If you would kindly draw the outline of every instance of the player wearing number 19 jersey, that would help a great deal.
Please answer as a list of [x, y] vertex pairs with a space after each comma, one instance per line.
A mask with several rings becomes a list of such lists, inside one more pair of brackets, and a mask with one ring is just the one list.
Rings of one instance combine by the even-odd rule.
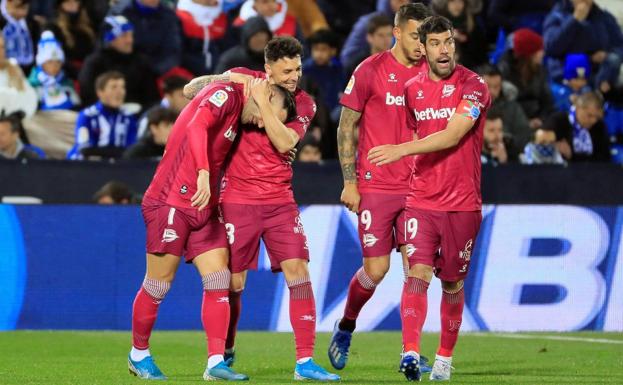
[[[360, 310], [373, 295], [377, 286], [389, 269], [391, 251], [397, 246], [404, 246], [404, 234], [403, 213], [409, 188], [410, 164], [406, 158], [386, 167], [378, 167], [367, 160], [367, 152], [375, 146], [389, 143], [398, 144], [413, 140], [414, 131], [406, 125], [406, 111], [404, 107], [404, 84], [419, 73], [427, 71], [428, 67], [420, 52], [417, 28], [430, 13], [429, 9], [421, 4], [409, 4], [401, 6], [396, 15], [394, 33], [396, 42], [390, 50], [371, 56], [359, 65], [353, 74], [341, 98], [342, 114], [338, 131], [338, 144], [344, 180], [343, 203], [359, 216], [358, 230], [364, 259], [363, 265], [351, 279], [343, 318], [336, 325], [328, 353], [332, 365], [339, 370], [346, 366], [351, 337]], [[358, 141], [355, 152], [354, 126], [358, 126]]]
[[443, 290], [441, 304], [441, 333], [439, 346], [431, 374], [431, 380], [450, 380], [452, 353], [458, 337], [464, 303], [463, 281], [467, 274], [471, 255], [481, 222], [481, 202], [480, 183], [481, 169], [480, 156], [486, 112], [490, 105], [490, 97], [486, 84], [478, 75], [454, 62], [455, 47], [452, 24], [443, 17], [435, 16], [426, 20], [419, 29], [420, 39], [424, 45], [430, 70], [417, 76], [405, 85], [405, 101], [409, 125], [415, 129], [419, 139], [409, 143], [381, 146], [371, 150], [368, 157], [374, 164], [385, 165], [409, 155], [415, 155], [405, 218], [408, 230], [404, 236], [407, 244], [410, 270], [403, 291], [401, 310], [405, 354], [399, 368], [409, 380], [418, 380], [420, 376], [418, 365], [420, 346], [420, 336], [427, 312], [427, 289], [433, 273], [441, 280]]

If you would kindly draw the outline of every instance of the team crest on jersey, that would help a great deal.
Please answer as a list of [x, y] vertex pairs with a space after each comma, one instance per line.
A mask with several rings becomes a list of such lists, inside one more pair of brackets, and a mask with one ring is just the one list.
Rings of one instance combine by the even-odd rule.
[[370, 180], [372, 179], [372, 175], [370, 171], [367, 171], [365, 174], [364, 178], [366, 179], [364, 180]]
[[396, 78], [396, 74], [394, 73], [390, 73], [389, 75], [388, 82], [398, 82], [398, 80]]
[[456, 89], [454, 85], [450, 84], [445, 84], [442, 91], [442, 98], [448, 97], [452, 95], [455, 90]]
[[216, 106], [220, 108], [227, 101], [228, 97], [228, 95], [226, 91], [222, 90], [217, 90], [209, 99], [209, 101]]
[[377, 237], [370, 233], [367, 233], [363, 235], [363, 239], [364, 247], [372, 247], [377, 243], [378, 239]]
[[350, 95], [355, 85], [355, 78], [353, 74], [350, 79], [345, 89], [344, 93], [348, 95]]
[[420, 100], [424, 98], [423, 91], [424, 90], [418, 90], [417, 94], [416, 99]]

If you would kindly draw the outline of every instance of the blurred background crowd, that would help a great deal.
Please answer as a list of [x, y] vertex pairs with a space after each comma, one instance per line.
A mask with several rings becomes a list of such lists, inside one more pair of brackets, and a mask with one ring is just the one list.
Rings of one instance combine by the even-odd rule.
[[[260, 0], [0, 0], [0, 158], [91, 159], [160, 159], [175, 117], [188, 102], [182, 95], [183, 86], [195, 76], [221, 72], [240, 66], [263, 71], [263, 48], [273, 36], [290, 35], [303, 42], [306, 50], [300, 86], [315, 98], [319, 111], [299, 146], [298, 161], [318, 163], [336, 157], [336, 132], [340, 111], [339, 98], [353, 70], [368, 56], [389, 49], [393, 43], [393, 14], [409, 0]], [[482, 75], [491, 92], [493, 104], [485, 123], [482, 162], [500, 166], [514, 162], [529, 164], [564, 164], [581, 161], [614, 162], [623, 164], [623, 38], [623, 2], [619, 0], [423, 0], [434, 12], [450, 19], [455, 27], [458, 62]]]

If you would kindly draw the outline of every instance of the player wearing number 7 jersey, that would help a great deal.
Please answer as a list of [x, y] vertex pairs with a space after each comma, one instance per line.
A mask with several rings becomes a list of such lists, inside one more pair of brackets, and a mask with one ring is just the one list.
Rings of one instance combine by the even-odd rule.
[[344, 188], [341, 199], [348, 208], [359, 215], [358, 229], [363, 255], [363, 265], [353, 277], [350, 283], [343, 317], [336, 323], [328, 351], [331, 363], [337, 369], [343, 369], [347, 362], [351, 339], [360, 310], [373, 295], [377, 286], [389, 270], [391, 251], [398, 245], [406, 259], [406, 251], [403, 240], [406, 224], [401, 221], [409, 186], [410, 169], [408, 160], [404, 159], [388, 167], [378, 167], [367, 160], [367, 153], [374, 146], [389, 143], [399, 144], [413, 139], [413, 132], [406, 124], [406, 112], [403, 106], [404, 85], [408, 80], [427, 69], [426, 61], [421, 56], [417, 29], [426, 17], [430, 16], [430, 10], [422, 4], [408, 4], [402, 6], [396, 14], [393, 33], [397, 41], [390, 50], [371, 56], [358, 66], [348, 84], [341, 100], [343, 106], [338, 131], [338, 146], [344, 181]]
[[454, 64], [455, 45], [452, 23], [443, 17], [433, 16], [425, 21], [419, 29], [420, 38], [430, 69], [408, 82], [405, 87], [405, 99], [409, 126], [415, 129], [420, 139], [398, 145], [385, 145], [374, 148], [369, 152], [368, 159], [375, 164], [383, 166], [413, 154], [413, 165], [405, 219], [414, 223], [414, 231], [406, 237], [410, 267], [401, 302], [401, 316], [403, 328], [403, 343], [405, 351], [400, 368], [409, 380], [417, 380], [421, 376], [417, 363], [420, 350], [420, 337], [427, 311], [427, 289], [434, 273], [441, 281], [443, 290], [441, 304], [441, 333], [439, 346], [431, 374], [431, 380], [449, 380], [453, 353], [461, 323], [464, 300], [463, 282], [468, 272], [471, 255], [481, 222], [481, 193], [480, 189], [481, 163], [480, 156], [486, 112], [490, 105], [490, 96], [484, 81], [476, 74], [462, 66]]

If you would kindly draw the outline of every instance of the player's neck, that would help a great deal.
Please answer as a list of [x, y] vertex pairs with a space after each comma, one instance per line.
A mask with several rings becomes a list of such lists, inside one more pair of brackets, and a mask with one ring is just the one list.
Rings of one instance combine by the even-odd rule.
[[400, 49], [397, 44], [393, 44], [395, 45], [390, 49], [390, 52], [395, 59], [402, 65], [408, 68], [410, 68], [416, 64], [416, 63], [413, 62], [407, 59], [406, 57]]
[[445, 77], [441, 77], [439, 76], [435, 73], [433, 71], [430, 67], [428, 73], [430, 79], [434, 81], [435, 82], [439, 82], [439, 81], [448, 79], [454, 74], [454, 70], [449, 74]]

